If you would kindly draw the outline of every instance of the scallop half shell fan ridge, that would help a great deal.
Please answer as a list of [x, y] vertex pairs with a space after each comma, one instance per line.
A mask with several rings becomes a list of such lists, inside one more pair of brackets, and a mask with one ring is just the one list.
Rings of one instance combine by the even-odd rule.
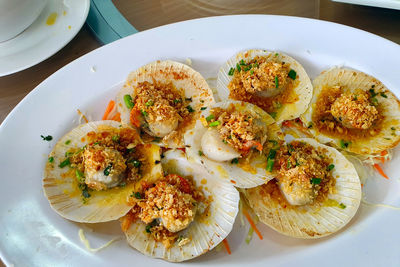
[[[50, 203], [51, 207], [60, 215], [65, 218], [76, 222], [95, 223], [115, 220], [123, 216], [131, 209], [131, 205], [127, 204], [127, 199], [132, 192], [135, 184], [131, 182], [124, 187], [115, 187], [107, 190], [97, 191], [91, 191], [87, 203], [83, 203], [80, 191], [74, 169], [67, 166], [63, 168], [58, 167], [61, 162], [65, 159], [65, 154], [71, 147], [82, 148], [86, 143], [81, 139], [88, 133], [92, 131], [98, 131], [99, 126], [120, 127], [121, 123], [114, 121], [98, 121], [80, 125], [65, 135], [59, 140], [48, 157], [53, 157], [53, 162], [47, 162], [44, 173], [43, 184], [44, 193]], [[149, 162], [154, 162], [160, 159], [160, 147], [153, 145], [149, 145], [145, 150], [144, 158]], [[149, 173], [142, 176], [145, 180], [147, 176], [158, 177], [162, 176], [162, 170], [160, 164], [149, 167]]]
[[[239, 164], [232, 164], [231, 161], [218, 162], [210, 159], [203, 155], [199, 155], [199, 151], [202, 151], [201, 142], [202, 137], [208, 128], [204, 126], [202, 122], [199, 119], [196, 123], [194, 128], [186, 132], [184, 137], [186, 146], [186, 150], [188, 157], [192, 158], [197, 162], [203, 164], [209, 172], [223, 180], [229, 181], [235, 186], [239, 188], [248, 188], [260, 185], [272, 179], [275, 174], [266, 170], [267, 157], [263, 154], [259, 154], [248, 166], [244, 167]], [[210, 109], [217, 107], [225, 109], [234, 104], [237, 109], [253, 113], [259, 116], [261, 121], [267, 128], [267, 139], [278, 140], [282, 139], [283, 135], [279, 127], [271, 116], [260, 108], [247, 102], [229, 100], [217, 103], [213, 106], [203, 111], [201, 117], [206, 118], [210, 113]]]
[[333, 161], [334, 167], [332, 174], [336, 179], [335, 192], [328, 194], [327, 198], [336, 202], [344, 204], [346, 208], [341, 208], [338, 204], [333, 206], [322, 204], [322, 206], [314, 205], [305, 205], [300, 207], [284, 208], [272, 198], [270, 194], [265, 191], [265, 185], [250, 189], [244, 190], [245, 197], [261, 221], [275, 230], [287, 236], [307, 239], [324, 237], [338, 231], [346, 225], [355, 216], [361, 200], [361, 186], [358, 175], [354, 167], [340, 152], [333, 148], [320, 144], [313, 139], [305, 138], [303, 139], [295, 139], [307, 143], [316, 148], [323, 148], [327, 150], [326, 156], [330, 157]]
[[292, 103], [283, 104], [277, 113], [276, 118], [277, 123], [281, 123], [282, 121], [296, 118], [304, 112], [307, 108], [312, 96], [313, 87], [309, 77], [302, 65], [292, 57], [280, 52], [255, 49], [239, 52], [222, 65], [218, 73], [217, 84], [217, 92], [219, 97], [222, 101], [229, 99], [230, 91], [228, 87], [234, 76], [229, 75], [231, 68], [235, 69], [238, 62], [242, 60], [246, 62], [255, 57], [258, 56], [267, 58], [267, 61], [274, 61], [276, 60], [290, 64], [290, 68], [296, 71], [299, 81], [294, 88], [294, 91], [298, 97], [296, 101]]
[[[191, 105], [194, 110], [194, 121], [198, 115], [201, 108], [206, 107], [215, 103], [212, 91], [206, 81], [199, 72], [196, 71], [184, 64], [173, 61], [167, 60], [165, 61], [158, 61], [150, 63], [130, 73], [125, 84], [116, 97], [117, 108], [121, 115], [121, 122], [134, 127], [130, 122], [130, 109], [124, 104], [124, 96], [129, 95], [134, 99], [134, 89], [139, 83], [146, 82], [152, 83], [155, 81], [163, 83], [167, 83], [171, 82], [178, 89], [184, 89], [185, 98], [191, 98], [192, 100]], [[160, 141], [159, 146], [166, 146], [172, 148], [183, 147], [183, 145], [175, 142], [170, 142], [166, 144]]]
[[201, 255], [212, 249], [225, 239], [232, 229], [236, 217], [238, 212], [239, 193], [233, 186], [226, 182], [212, 177], [202, 166], [187, 159], [182, 151], [178, 150], [170, 150], [164, 154], [164, 157], [161, 162], [167, 173], [176, 174], [184, 176], [192, 176], [194, 181], [197, 186], [202, 185], [205, 197], [212, 196], [212, 201], [210, 205], [210, 215], [206, 218], [196, 218], [185, 230], [182, 230], [182, 235], [190, 237], [191, 241], [183, 246], [179, 247], [176, 242], [171, 248], [167, 249], [159, 242], [157, 242], [146, 233], [145, 224], [141, 222], [132, 223], [130, 227], [125, 233], [128, 242], [131, 246], [147, 256], [164, 259], [173, 262], [179, 262], [191, 259]]
[[305, 125], [314, 124], [312, 117], [315, 109], [318, 98], [323, 89], [339, 85], [349, 92], [354, 92], [359, 89], [367, 91], [373, 87], [378, 101], [381, 108], [384, 119], [379, 133], [367, 139], [349, 140], [345, 137], [337, 137], [329, 136], [320, 132], [313, 126], [310, 130], [313, 135], [319, 142], [331, 144], [338, 148], [342, 148], [341, 145], [342, 140], [352, 141], [351, 143], [345, 150], [358, 154], [374, 154], [395, 147], [400, 141], [400, 102], [396, 96], [386, 87], [381, 82], [375, 78], [362, 72], [344, 68], [333, 68], [323, 72], [313, 80], [314, 90], [312, 100], [306, 112], [300, 117]]

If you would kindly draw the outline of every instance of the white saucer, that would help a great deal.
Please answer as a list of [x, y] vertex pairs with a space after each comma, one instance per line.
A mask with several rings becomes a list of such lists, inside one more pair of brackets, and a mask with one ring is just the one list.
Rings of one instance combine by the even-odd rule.
[[[54, 54], [62, 48], [78, 33], [86, 19], [89, 11], [90, 4], [90, 0], [49, 0], [41, 14], [34, 23], [23, 32], [14, 38], [0, 43], [0, 77], [23, 70], [43, 61]], [[53, 12], [57, 13], [55, 23], [51, 25], [46, 24], [48, 18]]]

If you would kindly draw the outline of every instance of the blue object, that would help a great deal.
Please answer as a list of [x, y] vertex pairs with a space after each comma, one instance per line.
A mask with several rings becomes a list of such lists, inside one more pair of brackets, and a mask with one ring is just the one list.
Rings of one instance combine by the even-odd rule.
[[125, 18], [118, 10], [114, 5], [111, 0], [91, 0], [90, 8], [88, 16], [86, 23], [91, 30], [95, 35], [103, 44], [107, 44], [114, 41], [138, 32]]

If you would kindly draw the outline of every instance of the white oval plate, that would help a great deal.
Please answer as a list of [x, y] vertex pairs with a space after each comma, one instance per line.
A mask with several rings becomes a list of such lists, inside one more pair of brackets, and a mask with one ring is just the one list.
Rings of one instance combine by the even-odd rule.
[[[83, 225], [64, 220], [52, 210], [42, 191], [41, 179], [48, 152], [59, 138], [77, 124], [77, 108], [94, 120], [100, 119], [108, 100], [114, 97], [119, 87], [130, 71], [155, 60], [170, 59], [184, 62], [188, 57], [192, 60], [194, 68], [207, 77], [216, 77], [220, 65], [238, 51], [253, 48], [263, 48], [285, 52], [302, 63], [312, 79], [321, 71], [334, 65], [343, 65], [363, 71], [375, 76], [398, 95], [400, 88], [399, 70], [400, 46], [377, 36], [349, 27], [321, 21], [293, 17], [252, 15], [241, 16], [213, 17], [169, 25], [136, 34], [102, 47], [80, 58], [56, 72], [42, 83], [17, 105], [0, 127], [0, 162], [1, 166], [0, 207], [0, 250], [2, 259], [8, 264], [38, 266], [165, 266], [170, 264], [163, 261], [150, 259], [131, 249], [123, 239], [97, 253], [87, 252], [78, 236], [78, 229], [83, 227], [94, 248], [117, 236], [123, 237], [117, 222], [95, 225]], [[346, 266], [350, 265], [371, 266], [393, 266], [400, 262], [398, 250], [400, 231], [400, 217], [398, 211], [362, 205], [356, 216], [345, 229], [334, 235], [318, 240], [298, 240], [285, 237], [259, 224], [265, 240], [259, 240], [255, 234], [249, 246], [245, 242], [248, 225], [242, 227], [238, 219], [233, 231], [228, 238], [233, 254], [213, 251], [192, 261], [192, 265], [218, 265], [241, 266], [248, 263], [253, 266], [300, 265]], [[386, 180], [377, 176], [371, 178], [365, 187], [369, 201], [400, 206], [399, 157], [395, 155], [394, 159], [383, 167], [392, 180]], [[42, 141], [40, 135], [48, 135], [55, 137], [51, 142]]]
[[[0, 42], [0, 77], [6, 75], [11, 74], [26, 69], [43, 61], [57, 52], [73, 39], [73, 37], [79, 32], [87, 17], [90, 5], [90, 0], [49, 0], [38, 18], [29, 27], [16, 37], [4, 42]], [[50, 25], [45, 24], [48, 18], [54, 12], [58, 14], [54, 24]]]

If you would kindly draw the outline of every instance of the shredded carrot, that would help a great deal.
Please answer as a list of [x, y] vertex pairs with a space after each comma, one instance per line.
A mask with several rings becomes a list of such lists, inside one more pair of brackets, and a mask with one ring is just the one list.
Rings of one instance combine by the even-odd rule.
[[136, 108], [136, 104], [131, 110], [130, 115], [130, 121], [134, 126], [139, 127], [140, 127], [140, 119], [139, 121], [140, 111]]
[[243, 209], [242, 211], [247, 220], [249, 221], [250, 225], [254, 230], [260, 239], [261, 240], [263, 240], [263, 237], [260, 232], [256, 226], [254, 222], [249, 214], [246, 209]]
[[110, 119], [116, 121], [121, 122], [120, 113], [118, 112]]
[[225, 247], [228, 254], [230, 255], [231, 253], [230, 247], [228, 241], [225, 239], [222, 241]]
[[78, 113], [81, 117], [82, 115], [82, 117], [85, 121], [87, 124], [89, 122], [85, 115], [78, 109], [77, 110]]
[[364, 184], [361, 184], [361, 188], [365, 187], [364, 186]]
[[388, 154], [387, 150], [385, 150], [380, 153], [381, 157], [380, 160], [382, 164], [385, 162], [385, 157], [384, 156]]
[[389, 179], [389, 177], [385, 174], [380, 165], [376, 164], [373, 165], [375, 169], [379, 172], [380, 175], [387, 179]]
[[115, 105], [115, 101], [111, 100], [110, 100], [102, 118], [102, 120], [107, 120], [110, 113], [113, 109]]

